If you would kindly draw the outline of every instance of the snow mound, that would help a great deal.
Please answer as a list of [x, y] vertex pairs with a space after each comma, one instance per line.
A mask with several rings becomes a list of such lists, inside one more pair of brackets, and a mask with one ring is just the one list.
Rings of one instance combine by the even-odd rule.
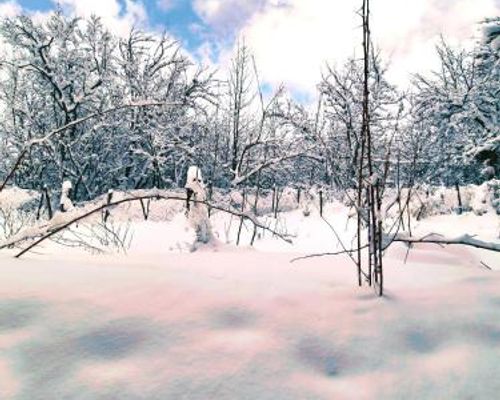
[[11, 187], [4, 188], [0, 193], [0, 210], [8, 211], [22, 208], [22, 207], [31, 202], [35, 202], [39, 199], [39, 194], [35, 191], [23, 189], [15, 186]]

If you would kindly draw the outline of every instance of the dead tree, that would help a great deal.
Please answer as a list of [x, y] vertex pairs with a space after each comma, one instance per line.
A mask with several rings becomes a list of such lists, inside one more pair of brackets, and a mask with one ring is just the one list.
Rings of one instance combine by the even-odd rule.
[[[357, 254], [358, 284], [362, 286], [362, 279], [364, 275], [369, 286], [374, 286], [378, 295], [383, 295], [382, 235], [381, 207], [380, 180], [374, 169], [372, 156], [373, 144], [370, 126], [370, 95], [369, 86], [370, 64], [370, 5], [369, 0], [363, 0], [361, 15], [362, 19], [363, 35], [363, 91], [362, 114], [361, 153], [358, 166], [357, 211]], [[364, 226], [366, 227], [368, 248], [367, 272], [363, 272], [362, 253], [362, 243], [361, 234]]]

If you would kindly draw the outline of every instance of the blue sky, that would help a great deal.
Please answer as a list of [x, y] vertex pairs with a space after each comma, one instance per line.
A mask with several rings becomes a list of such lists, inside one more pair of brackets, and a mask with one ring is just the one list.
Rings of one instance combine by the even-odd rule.
[[48, 0], [21, 0], [17, 2], [25, 9], [28, 10], [40, 10], [45, 11], [53, 8], [54, 4], [54, 3]]
[[[210, 28], [193, 9], [191, 1], [178, 0], [169, 2], [170, 7], [161, 7], [162, 1], [146, 0], [141, 2], [144, 6], [147, 12], [149, 25], [160, 30], [165, 30], [169, 32], [179, 39], [188, 50], [193, 51], [201, 45]], [[38, 11], [45, 12], [55, 9], [58, 3], [57, 0], [18, 0], [17, 2], [25, 11], [32, 12]], [[126, 11], [126, 4], [124, 0], [117, 0], [121, 7], [120, 14], [123, 15]], [[203, 33], [193, 31], [194, 25], [202, 29]], [[63, 0], [60, 4], [64, 6], [65, 2]], [[5, 0], [0, 0], [0, 3], [5, 3]], [[83, 4], [86, 0], [80, 0]]]
[[[356, 9], [360, 6], [360, 0], [0, 0], [0, 15], [12, 16], [22, 12], [40, 14], [53, 9], [59, 4], [66, 14], [81, 16], [97, 14], [116, 32], [123, 34], [133, 26], [156, 32], [166, 31], [175, 37], [192, 56], [213, 67], [226, 70], [237, 37], [243, 37], [255, 56], [261, 81], [270, 90], [284, 83], [297, 98], [305, 102], [314, 98], [326, 62], [337, 66], [358, 53], [361, 37]], [[472, 46], [477, 36], [477, 21], [500, 14], [500, 0], [420, 0], [416, 1], [390, 0], [372, 0], [372, 33], [376, 44], [389, 64], [389, 77], [396, 84], [407, 85], [411, 73], [425, 73], [438, 66], [434, 46], [442, 35], [453, 45]]]

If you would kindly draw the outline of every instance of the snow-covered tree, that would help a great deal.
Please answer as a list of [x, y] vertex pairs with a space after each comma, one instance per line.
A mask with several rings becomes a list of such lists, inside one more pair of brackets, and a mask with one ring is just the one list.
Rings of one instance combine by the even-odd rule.
[[[325, 156], [331, 171], [335, 171], [332, 178], [335, 184], [341, 188], [351, 188], [356, 186], [356, 171], [360, 161], [362, 145], [361, 141], [363, 96], [363, 68], [359, 60], [351, 59], [341, 68], [333, 68], [327, 65], [327, 71], [319, 85], [319, 89], [321, 96], [321, 106], [325, 123], [320, 133], [320, 140], [323, 145]], [[388, 82], [385, 76], [386, 71], [378, 55], [372, 54], [370, 58], [369, 84], [370, 106], [370, 126], [372, 138], [372, 146], [374, 166], [379, 176], [385, 176], [386, 163], [396, 145], [402, 117], [402, 96], [395, 87]]]
[[[3, 20], [1, 33], [9, 49], [2, 62], [4, 79], [0, 83], [0, 99], [3, 109], [10, 110], [0, 120], [1, 137], [8, 156], [3, 165], [4, 175], [20, 159], [14, 175], [15, 184], [36, 189], [45, 184], [56, 193], [65, 179], [72, 179], [75, 200], [92, 198], [112, 188], [166, 187], [172, 181], [181, 186], [187, 166], [203, 153], [199, 138], [206, 129], [205, 107], [214, 100], [210, 92], [211, 74], [192, 64], [173, 40], [165, 36], [156, 37], [132, 30], [126, 39], [116, 37], [107, 31], [97, 16], [87, 19], [69, 18], [56, 11], [46, 22], [39, 23], [26, 16]], [[58, 133], [46, 138], [51, 131]], [[37, 145], [25, 147], [38, 140]]]
[[486, 29], [487, 33], [478, 51], [456, 50], [451, 48], [443, 39], [437, 48], [442, 68], [430, 76], [416, 75], [414, 83], [414, 99], [412, 117], [416, 128], [426, 132], [426, 156], [429, 162], [429, 179], [450, 185], [459, 182], [481, 182], [486, 178], [479, 173], [488, 165], [494, 169], [492, 176], [499, 173], [497, 164], [498, 159], [499, 113], [500, 104], [498, 100], [500, 84], [498, 62], [498, 50], [494, 50], [496, 41], [487, 35], [494, 35], [495, 29]]

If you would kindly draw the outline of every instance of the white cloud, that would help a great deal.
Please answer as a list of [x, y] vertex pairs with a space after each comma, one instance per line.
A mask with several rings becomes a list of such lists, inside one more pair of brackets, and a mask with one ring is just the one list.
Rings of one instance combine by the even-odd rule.
[[117, 0], [86, 0], [85, 2], [80, 0], [58, 0], [58, 2], [67, 14], [82, 17], [88, 17], [93, 14], [99, 16], [110, 30], [119, 35], [126, 35], [132, 27], [139, 27], [143, 28], [147, 27], [148, 17], [146, 9], [142, 1], [125, 0], [124, 6]]
[[114, 18], [120, 13], [121, 7], [118, 0], [88, 0], [84, 1], [74, 0], [58, 0], [53, 2], [60, 5], [63, 9], [65, 11], [72, 14], [83, 17], [88, 17], [93, 14], [99, 15], [104, 18]]
[[263, 79], [274, 85], [284, 82], [292, 88], [303, 92], [312, 91], [319, 80], [321, 68], [325, 61], [331, 59], [345, 58], [353, 53], [353, 42], [355, 38], [354, 25], [354, 10], [351, 4], [344, 1], [340, 2], [317, 0], [304, 1], [296, 0], [288, 7], [277, 7], [271, 6], [255, 15], [250, 24], [243, 28], [242, 33], [255, 55], [257, 63], [263, 75]]
[[251, 1], [245, 0], [193, 0], [193, 7], [194, 9], [202, 19], [220, 33], [225, 34], [236, 29], [240, 29], [255, 13], [263, 8], [266, 4], [268, 0], [255, 0]]
[[6, 2], [0, 3], [0, 17], [14, 17], [18, 15], [22, 12], [22, 8], [15, 0], [11, 0]]
[[[360, 0], [190, 0], [195, 11], [213, 32], [198, 24], [192, 24], [189, 28], [192, 34], [206, 38], [206, 43], [193, 53], [207, 65], [217, 64], [222, 70], [228, 66], [235, 38], [243, 36], [255, 55], [261, 80], [274, 86], [284, 81], [292, 90], [313, 96], [325, 62], [341, 64], [350, 56], [360, 53], [361, 32], [359, 27], [361, 19], [355, 14], [360, 5]], [[390, 76], [396, 83], [406, 85], [410, 73], [428, 71], [437, 65], [434, 47], [442, 33], [452, 44], [467, 45], [476, 30], [475, 23], [484, 17], [498, 15], [500, 10], [499, 0], [420, 0], [411, 2], [399, 0], [372, 0], [372, 34], [377, 47], [381, 48], [386, 59], [391, 59]], [[54, 4], [60, 4], [65, 12], [71, 15], [86, 17], [92, 14], [99, 15], [111, 30], [120, 35], [126, 35], [132, 26], [151, 31], [161, 31], [164, 27], [150, 25], [145, 5], [154, 0], [52, 0]], [[14, 16], [23, 10], [15, 0], [0, 3], [0, 16]], [[157, 5], [167, 10], [184, 0], [155, 0]], [[31, 16], [40, 18], [47, 14], [38, 13]]]
[[[325, 60], [340, 64], [355, 53], [359, 54], [361, 40], [360, 19], [355, 13], [360, 6], [360, 1], [333, 0], [258, 0], [253, 2], [241, 0], [193, 0], [194, 7], [201, 17], [217, 31], [222, 26], [233, 26], [245, 39], [254, 52], [263, 80], [273, 85], [283, 82], [293, 89], [305, 93], [313, 94], [321, 75]], [[397, 83], [406, 84], [410, 73], [426, 71], [434, 67], [436, 62], [434, 47], [441, 33], [452, 42], [464, 43], [470, 40], [476, 28], [475, 23], [487, 16], [498, 15], [499, 7], [495, 0], [422, 0], [410, 2], [399, 0], [372, 0], [372, 32], [375, 43], [391, 61], [390, 75]], [[229, 48], [221, 56], [220, 63], [227, 63]]]
[[145, 7], [143, 3], [139, 1], [125, 0], [125, 12], [123, 18], [132, 24], [136, 23], [141, 25], [145, 25], [148, 21], [148, 15]]
[[398, 83], [403, 84], [407, 83], [409, 75], [416, 72], [424, 72], [436, 68], [438, 61], [435, 49], [441, 35], [454, 46], [469, 47], [474, 44], [474, 36], [477, 31], [477, 23], [485, 17], [497, 15], [499, 10], [495, 0], [423, 0], [419, 2], [402, 2], [398, 0], [385, 0], [384, 7], [374, 11], [373, 27], [375, 38], [385, 55], [391, 56], [392, 62], [390, 76]]

